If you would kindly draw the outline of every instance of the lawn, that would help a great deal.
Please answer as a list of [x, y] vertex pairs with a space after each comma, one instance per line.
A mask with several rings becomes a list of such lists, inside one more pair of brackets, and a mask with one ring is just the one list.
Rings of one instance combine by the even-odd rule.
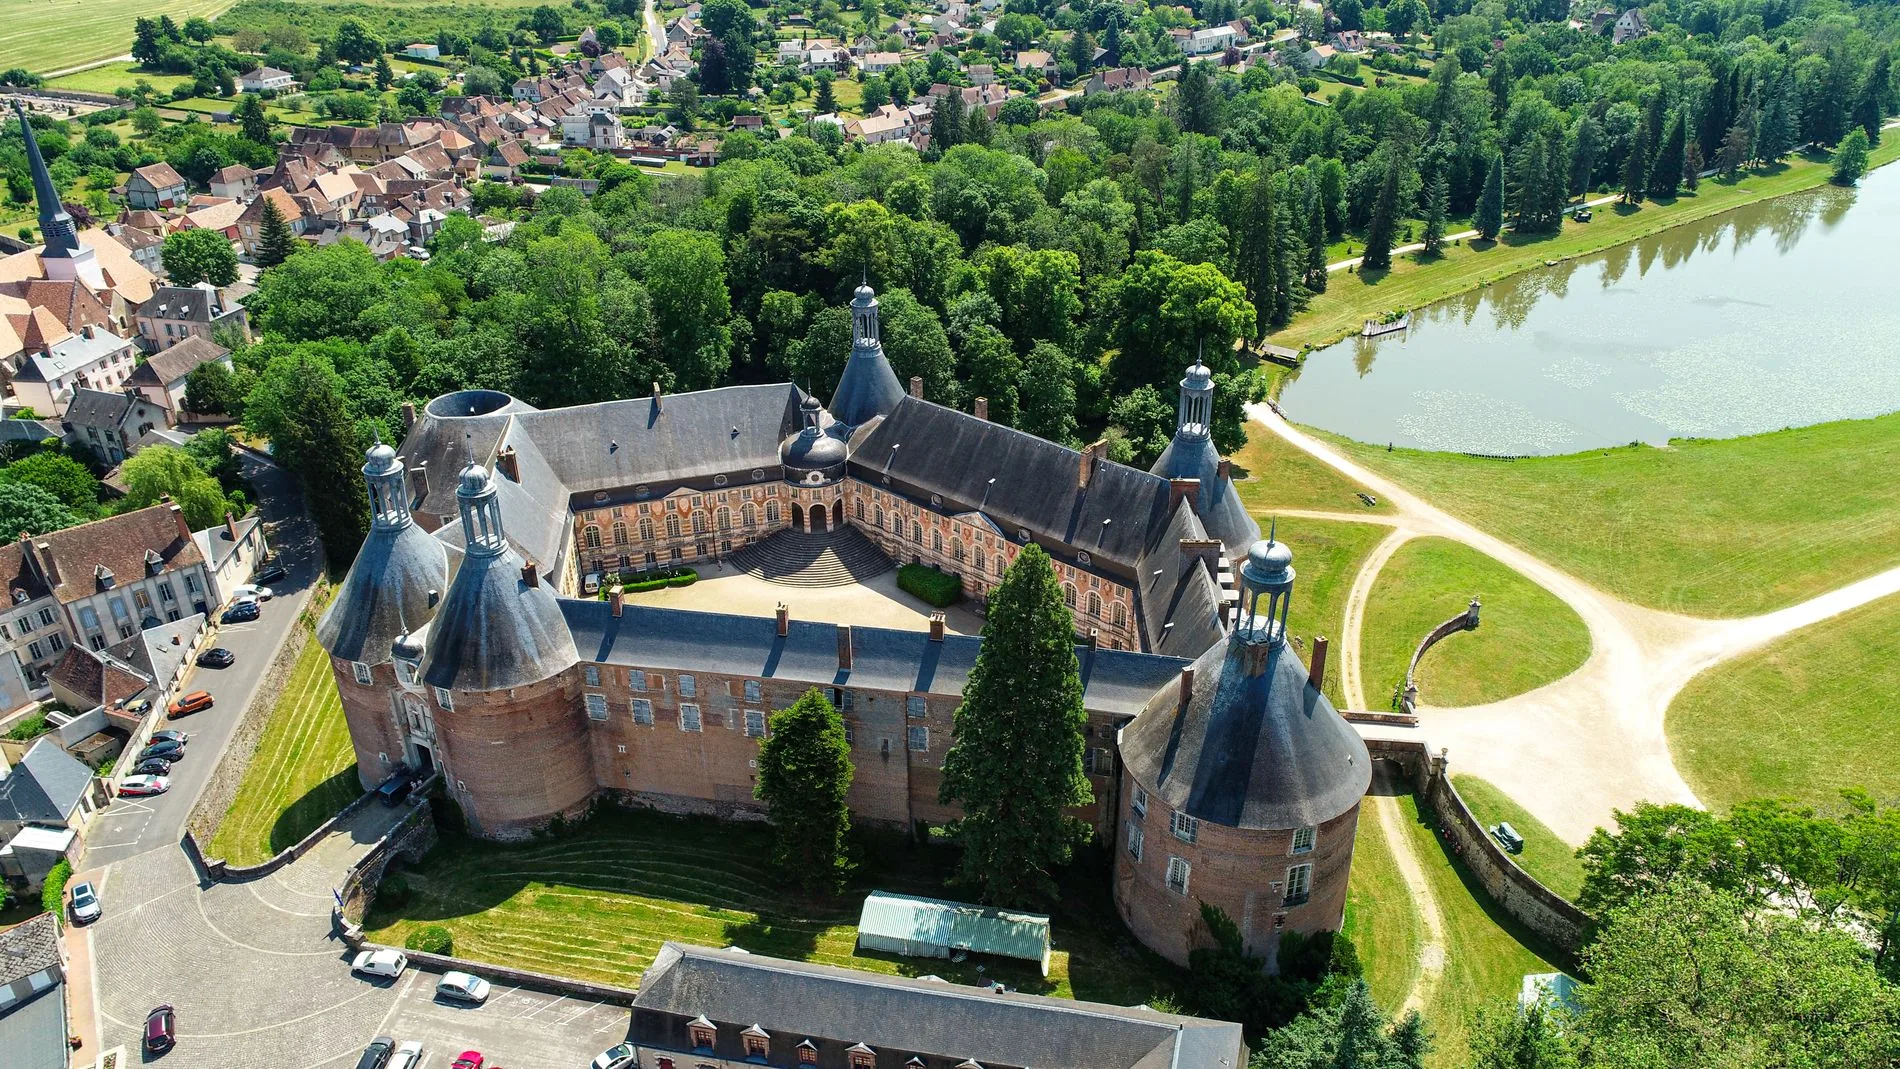
[[1362, 808], [1354, 845], [1343, 932], [1353, 943], [1365, 967], [1365, 976], [1375, 1001], [1385, 1012], [1394, 1013], [1402, 1006], [1420, 972], [1424, 930], [1417, 911], [1412, 907], [1413, 895], [1393, 857], [1391, 848], [1369, 800]]
[[46, 85], [50, 88], [110, 94], [120, 87], [130, 88], [143, 79], [162, 94], [168, 94], [175, 85], [192, 83], [192, 77], [142, 68], [130, 61], [117, 61], [65, 75], [49, 81]]
[[38, 74], [128, 53], [133, 40], [135, 18], [169, 15], [180, 25], [192, 16], [211, 17], [229, 5], [229, 0], [163, 0], [154, 7], [149, 0], [0, 0], [0, 63], [0, 67], [21, 66]]
[[953, 962], [857, 952], [855, 922], [864, 894], [874, 889], [942, 897], [955, 854], [945, 847], [912, 844], [902, 838], [867, 837], [860, 871], [851, 888], [838, 900], [809, 900], [790, 891], [770, 863], [770, 830], [763, 825], [725, 823], [611, 808], [559, 836], [522, 844], [500, 844], [449, 837], [404, 877], [410, 891], [400, 904], [380, 895], [365, 922], [366, 935], [379, 942], [399, 946], [416, 927], [436, 922], [450, 928], [458, 957], [632, 986], [666, 940], [742, 948], [760, 954], [901, 975], [936, 975], [964, 984], [991, 976], [1023, 991], [1127, 1005], [1178, 995], [1178, 973], [1138, 945], [1118, 921], [1109, 898], [1106, 854], [1093, 853], [1061, 877], [1063, 896], [1052, 916], [1055, 951], [1046, 981], [1033, 964], [1005, 960]]
[[374, 36], [386, 40], [433, 40], [438, 29], [449, 28], [470, 34], [488, 22], [507, 30], [541, 0], [377, 0], [373, 2], [340, 2], [332, 0], [239, 0], [218, 22], [220, 30], [231, 31], [248, 28], [264, 30], [276, 25], [294, 25], [304, 30], [313, 40], [330, 39], [341, 21], [350, 17], [364, 24]]
[[218, 827], [207, 852], [236, 865], [257, 864], [299, 841], [363, 792], [356, 775], [354, 755], [328, 657], [321, 644], [312, 639], [307, 642], [273, 710], [235, 798]]
[[1357, 460], [1422, 494], [1433, 503], [1625, 600], [1659, 609], [1713, 617], [1747, 616], [1787, 606], [1900, 563], [1900, 480], [1893, 478], [1892, 459], [1900, 433], [1900, 414], [1717, 440], [1674, 440], [1667, 449], [1639, 445], [1550, 457], [1498, 460], [1368, 445], [1325, 435]]
[[1673, 760], [1703, 803], [1719, 810], [1749, 798], [1788, 797], [1820, 807], [1833, 807], [1841, 788], [1862, 786], [1887, 803], [1900, 800], [1900, 772], [1891, 753], [1900, 719], [1900, 597], [1891, 596], [1789, 636], [1742, 658], [1722, 664], [1693, 679], [1671, 704], [1666, 724]]
[[1454, 775], [1452, 781], [1474, 816], [1487, 829], [1501, 822], [1508, 822], [1525, 840], [1524, 849], [1512, 859], [1524, 870], [1552, 891], [1574, 901], [1581, 889], [1583, 868], [1573, 849], [1545, 825], [1488, 781], [1472, 775]]
[[1586, 661], [1591, 647], [1587, 628], [1573, 610], [1530, 580], [1479, 551], [1448, 539], [1433, 537], [1410, 540], [1402, 545], [1382, 569], [1368, 601], [1362, 641], [1362, 675], [1367, 701], [1380, 706], [1403, 682], [1408, 663], [1419, 642], [1434, 628], [1463, 610], [1474, 595], [1483, 601], [1479, 629], [1447, 636], [1421, 662], [1418, 679], [1423, 704], [1442, 707], [1477, 705], [1523, 693], [1568, 674]]
[[1446, 940], [1445, 970], [1426, 1000], [1423, 1013], [1434, 1035], [1435, 1047], [1426, 1064], [1433, 1069], [1461, 1069], [1468, 1064], [1467, 1031], [1472, 1013], [1485, 1003], [1516, 996], [1524, 974], [1557, 971], [1552, 952], [1500, 908], [1428, 824], [1422, 822], [1415, 794], [1398, 797], [1411, 845], [1420, 860], [1442, 915]]
[[[1521, 237], [1507, 232], [1499, 242], [1463, 242], [1449, 247], [1439, 260], [1421, 264], [1415, 255], [1397, 257], [1390, 272], [1333, 272], [1326, 292], [1315, 296], [1308, 308], [1268, 340], [1290, 348], [1317, 347], [1358, 331], [1364, 320], [1393, 309], [1414, 309], [1546, 262], [1594, 252], [1751, 203], [1819, 186], [1826, 182], [1832, 170], [1826, 153], [1815, 153], [1760, 172], [1745, 172], [1732, 179], [1705, 179], [1698, 190], [1668, 202], [1648, 202], [1636, 207], [1602, 205], [1588, 224], [1567, 219], [1559, 233]], [[1900, 158], [1900, 138], [1889, 137], [1870, 154], [1870, 167]]]
[[[1302, 658], [1310, 664], [1312, 636], [1325, 634], [1335, 645], [1342, 635], [1347, 595], [1368, 554], [1389, 532], [1381, 525], [1291, 517], [1278, 522], [1278, 538], [1293, 549], [1297, 579], [1288, 616], [1288, 630]], [[1337, 648], [1330, 653], [1331, 668], [1327, 671], [1322, 690], [1337, 708], [1345, 708]], [[1262, 516], [1263, 534], [1268, 523]]]
[[1257, 517], [1267, 516], [1275, 509], [1303, 509], [1351, 512], [1392, 513], [1392, 505], [1383, 501], [1369, 507], [1356, 495], [1362, 490], [1328, 465], [1261, 426], [1249, 426], [1249, 441], [1233, 458], [1232, 474], [1243, 504]]

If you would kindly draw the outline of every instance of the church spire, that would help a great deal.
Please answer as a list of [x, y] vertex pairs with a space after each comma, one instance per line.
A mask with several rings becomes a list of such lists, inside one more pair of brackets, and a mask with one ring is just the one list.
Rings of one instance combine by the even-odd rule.
[[45, 245], [41, 258], [70, 258], [80, 255], [82, 251], [74, 221], [62, 205], [23, 107], [17, 99], [13, 102], [15, 112], [20, 122], [38, 207], [41, 234]]

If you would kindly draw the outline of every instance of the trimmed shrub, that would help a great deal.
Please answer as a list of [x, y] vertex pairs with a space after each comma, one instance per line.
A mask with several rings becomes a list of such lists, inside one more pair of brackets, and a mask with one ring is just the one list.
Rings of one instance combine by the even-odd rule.
[[393, 874], [385, 877], [377, 888], [377, 898], [381, 904], [391, 908], [399, 908], [407, 903], [411, 896], [411, 890], [405, 878], [399, 874]]
[[404, 942], [405, 949], [440, 955], [449, 955], [453, 949], [452, 934], [449, 929], [441, 925], [432, 924], [420, 927], [411, 933]]
[[61, 916], [64, 908], [64, 890], [72, 875], [72, 868], [67, 860], [62, 859], [51, 868], [44, 882], [42, 893], [42, 905], [45, 911]]
[[907, 564], [900, 568], [898, 574], [898, 584], [901, 589], [936, 607], [944, 608], [959, 602], [962, 597], [961, 581], [958, 577], [921, 564]]
[[[624, 594], [642, 593], [669, 587], [679, 587], [691, 585], [697, 581], [699, 574], [692, 568], [678, 568], [639, 573], [628, 573], [621, 585]], [[604, 600], [610, 593], [615, 577], [604, 577], [600, 597]]]

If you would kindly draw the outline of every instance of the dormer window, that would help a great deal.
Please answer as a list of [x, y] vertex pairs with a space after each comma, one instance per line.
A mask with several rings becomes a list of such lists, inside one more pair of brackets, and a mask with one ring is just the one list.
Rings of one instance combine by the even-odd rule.
[[876, 1051], [861, 1042], [847, 1049], [849, 1069], [875, 1069]]
[[689, 1038], [695, 1051], [710, 1053], [714, 1046], [716, 1037], [716, 1026], [702, 1015], [687, 1024]]
[[802, 1066], [818, 1064], [818, 1049], [815, 1043], [808, 1037], [800, 1041], [795, 1048], [797, 1053], [797, 1064]]
[[746, 1058], [763, 1060], [767, 1057], [769, 1042], [769, 1034], [757, 1023], [740, 1033]]

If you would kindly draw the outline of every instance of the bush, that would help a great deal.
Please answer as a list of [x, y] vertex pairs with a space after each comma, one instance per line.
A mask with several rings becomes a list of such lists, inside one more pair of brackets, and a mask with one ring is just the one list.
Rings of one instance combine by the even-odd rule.
[[53, 866], [45, 880], [42, 892], [42, 906], [48, 912], [58, 915], [64, 911], [64, 890], [72, 874], [71, 864], [63, 858]]
[[620, 576], [610, 575], [603, 576], [600, 596], [604, 601], [611, 592], [612, 585], [619, 584], [624, 594], [634, 594], [670, 587], [681, 587], [691, 585], [697, 581], [699, 574], [692, 568], [676, 568], [640, 573], [628, 573], [623, 581]]
[[949, 607], [963, 598], [961, 582], [958, 577], [921, 564], [908, 564], [899, 569], [898, 584], [901, 589], [938, 608]]
[[7, 739], [14, 741], [26, 741], [34, 739], [46, 733], [48, 729], [46, 712], [42, 710], [30, 714], [16, 724], [7, 734]]
[[400, 908], [408, 902], [412, 892], [407, 880], [399, 874], [385, 876], [378, 888], [377, 897], [382, 905], [392, 908]]
[[404, 944], [405, 949], [439, 955], [448, 955], [453, 951], [452, 934], [445, 926], [432, 924], [418, 928], [407, 937]]

